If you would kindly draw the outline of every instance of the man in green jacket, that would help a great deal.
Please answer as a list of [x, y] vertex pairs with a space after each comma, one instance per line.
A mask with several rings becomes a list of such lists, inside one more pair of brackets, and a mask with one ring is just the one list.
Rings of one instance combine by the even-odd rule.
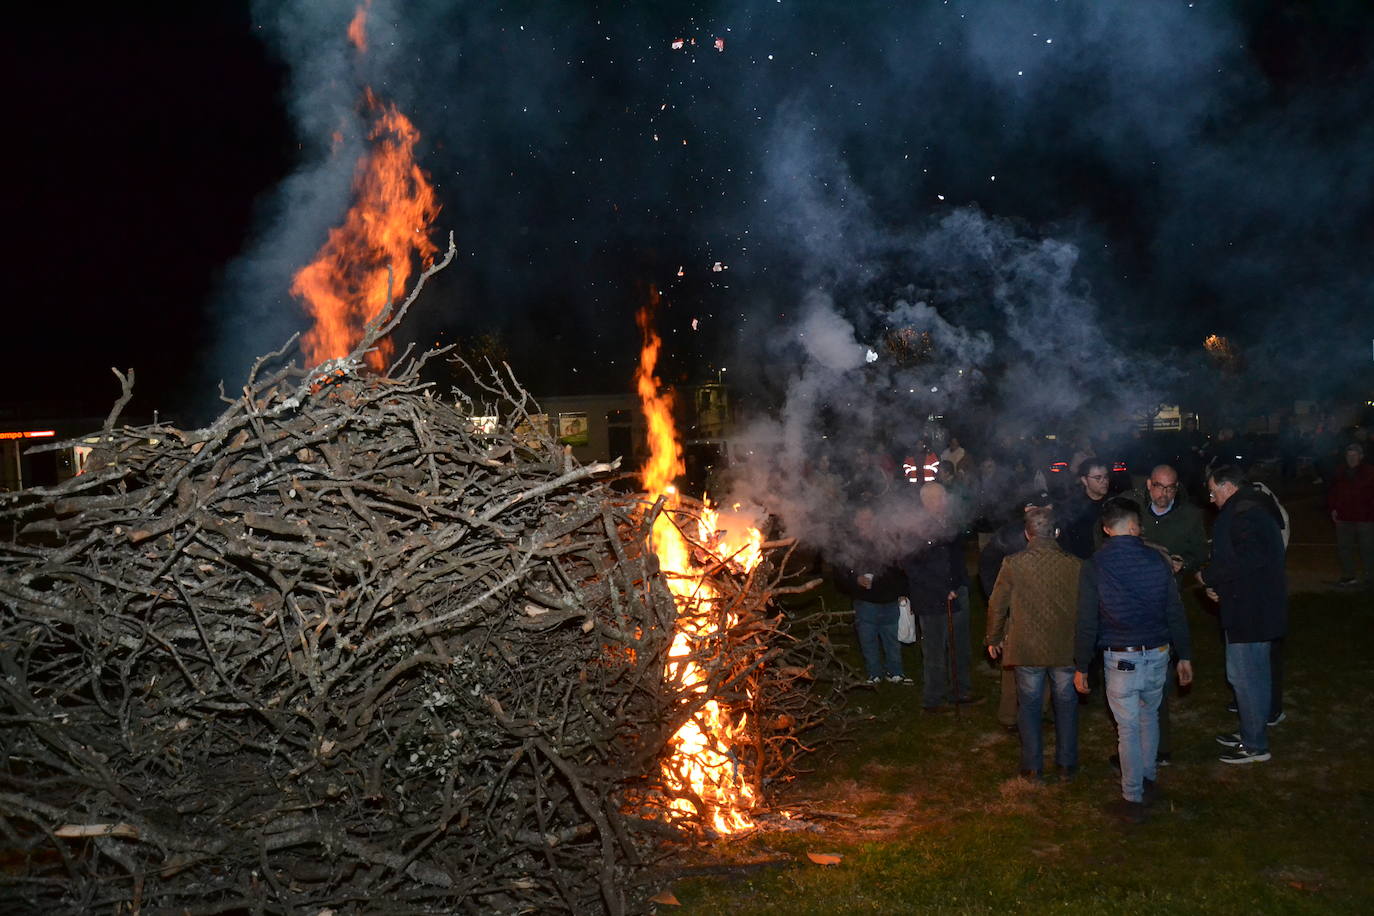
[[1078, 769], [1077, 744], [1078, 701], [1073, 682], [1078, 589], [1082, 561], [1059, 547], [1053, 514], [1049, 509], [1032, 509], [1026, 513], [1025, 530], [1028, 541], [1026, 549], [1005, 558], [989, 601], [986, 640], [989, 655], [1014, 669], [1018, 695], [1018, 729], [1021, 740], [1020, 775], [1036, 780], [1043, 776], [1043, 741], [1041, 731], [1041, 707], [1047, 679], [1052, 685], [1056, 738], [1055, 760], [1061, 777], [1071, 779]]
[[1147, 542], [1164, 549], [1176, 574], [1189, 574], [1197, 571], [1207, 559], [1208, 547], [1202, 512], [1180, 492], [1178, 473], [1166, 463], [1153, 468], [1144, 491], [1136, 490], [1130, 496], [1141, 508], [1141, 536]]
[[[1171, 465], [1162, 464], [1153, 468], [1143, 489], [1134, 490], [1128, 496], [1140, 506], [1141, 536], [1144, 541], [1166, 555], [1180, 584], [1182, 575], [1195, 573], [1208, 558], [1209, 550], [1202, 511], [1190, 501], [1180, 486], [1178, 473]], [[1168, 698], [1177, 688], [1176, 659], [1171, 658], [1165, 687], [1158, 714], [1159, 724], [1158, 764], [1168, 766], [1171, 761], [1171, 728]]]

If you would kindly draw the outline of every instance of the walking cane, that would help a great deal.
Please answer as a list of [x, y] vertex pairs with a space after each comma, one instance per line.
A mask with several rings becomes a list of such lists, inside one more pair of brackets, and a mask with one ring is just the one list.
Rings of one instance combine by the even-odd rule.
[[953, 616], [953, 604], [955, 599], [947, 595], [947, 639], [949, 662], [950, 694], [953, 700], [955, 718], [960, 716], [960, 706], [957, 688], [956, 655]]

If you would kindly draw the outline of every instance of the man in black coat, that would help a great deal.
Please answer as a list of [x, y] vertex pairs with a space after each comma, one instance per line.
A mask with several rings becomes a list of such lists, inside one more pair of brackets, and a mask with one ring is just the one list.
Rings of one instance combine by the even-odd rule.
[[1220, 604], [1219, 612], [1226, 643], [1227, 678], [1234, 687], [1241, 731], [1217, 736], [1217, 741], [1229, 750], [1219, 758], [1227, 764], [1249, 764], [1271, 759], [1266, 727], [1271, 715], [1271, 643], [1287, 634], [1287, 587], [1284, 546], [1281, 532], [1265, 500], [1247, 485], [1242, 471], [1231, 464], [1211, 469], [1206, 482], [1211, 498], [1221, 511], [1214, 524], [1211, 561], [1197, 579]]
[[1077, 471], [1081, 489], [1071, 494], [1060, 512], [1056, 513], [1060, 520], [1059, 543], [1067, 552], [1082, 559], [1089, 559], [1104, 540], [1100, 522], [1110, 487], [1110, 472], [1105, 462], [1097, 458], [1088, 458], [1082, 461]]
[[971, 682], [971, 648], [969, 626], [968, 579], [964, 562], [964, 541], [956, 526], [946, 490], [938, 483], [932, 482], [923, 486], [920, 492], [929, 533], [922, 544], [903, 562], [913, 611], [920, 627], [923, 658], [923, 708], [930, 713], [950, 709], [950, 704], [971, 705], [983, 702], [983, 698], [973, 696]]
[[909, 685], [914, 682], [904, 674], [899, 633], [900, 599], [908, 593], [906, 577], [900, 565], [879, 558], [879, 550], [863, 546], [874, 529], [874, 511], [866, 507], [856, 512], [853, 535], [857, 556], [867, 555], [867, 560], [855, 561], [857, 565], [838, 565], [834, 571], [834, 582], [838, 591], [852, 599], [855, 618], [855, 627], [869, 682], [876, 685], [885, 680], [892, 683]]

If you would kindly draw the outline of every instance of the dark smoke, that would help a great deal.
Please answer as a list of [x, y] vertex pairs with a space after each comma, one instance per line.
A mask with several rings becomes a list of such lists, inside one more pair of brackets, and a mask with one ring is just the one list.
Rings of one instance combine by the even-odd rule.
[[[260, 24], [293, 71], [291, 106], [303, 144], [301, 168], [264, 212], [268, 226], [223, 297], [235, 352], [220, 367], [271, 347], [300, 317], [283, 290], [345, 206], [351, 157], [329, 151], [333, 130], [357, 143], [356, 89], [367, 82], [413, 117], [426, 140], [425, 161], [445, 204], [438, 232], [455, 231], [463, 258], [436, 283], [410, 333], [424, 343], [492, 331], [504, 336], [517, 372], [539, 393], [626, 389], [637, 349], [633, 313], [651, 283], [664, 290], [665, 378], [690, 382], [728, 364], [730, 381], [760, 409], [746, 437], [769, 462], [749, 477], [753, 496], [782, 510], [792, 528], [842, 537], [854, 504], [811, 505], [800, 482], [822, 456], [847, 464], [855, 451], [903, 452], [943, 426], [1019, 435], [1113, 425], [1161, 400], [1197, 403], [1224, 389], [1228, 418], [1300, 398], [1345, 395], [1369, 373], [1370, 242], [1374, 242], [1374, 88], [1368, 51], [1374, 14], [1337, 3], [1321, 12], [1286, 3], [997, 2], [808, 4], [764, 1], [616, 8], [584, 4], [374, 3], [370, 53], [360, 68], [343, 37], [351, 2], [260, 4]], [[1221, 380], [1200, 349], [1207, 333], [1226, 334], [1244, 355], [1244, 377]], [[884, 345], [904, 328], [929, 334], [919, 359], [901, 358]]]

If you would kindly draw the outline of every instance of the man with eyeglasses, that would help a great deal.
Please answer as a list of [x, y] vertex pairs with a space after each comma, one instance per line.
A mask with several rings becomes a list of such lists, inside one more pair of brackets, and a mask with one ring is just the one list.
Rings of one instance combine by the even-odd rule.
[[1105, 462], [1097, 458], [1087, 458], [1081, 462], [1078, 471], [1081, 490], [1070, 497], [1062, 515], [1063, 520], [1059, 538], [1060, 545], [1068, 552], [1082, 559], [1089, 559], [1103, 540], [1103, 532], [1099, 524], [1110, 486], [1110, 472]]
[[1207, 558], [1207, 541], [1202, 511], [1181, 493], [1178, 473], [1171, 465], [1161, 464], [1152, 469], [1144, 490], [1132, 492], [1131, 497], [1142, 509], [1142, 536], [1145, 540], [1162, 548], [1166, 553], [1176, 574], [1187, 574], [1198, 570]]
[[1271, 646], [1285, 636], [1287, 623], [1287, 584], [1282, 533], [1267, 504], [1248, 486], [1240, 468], [1227, 465], [1210, 470], [1207, 481], [1210, 497], [1220, 511], [1214, 523], [1211, 560], [1196, 579], [1219, 601], [1219, 615], [1225, 639], [1226, 674], [1235, 692], [1241, 731], [1219, 735], [1216, 741], [1228, 750], [1219, 759], [1227, 764], [1250, 764], [1271, 759], [1266, 725], [1279, 719], [1272, 711]]
[[[1141, 537], [1166, 556], [1176, 577], [1196, 571], [1207, 558], [1207, 539], [1202, 511], [1183, 494], [1177, 471], [1171, 465], [1161, 464], [1152, 469], [1144, 489], [1133, 491], [1127, 496], [1140, 507]], [[1164, 693], [1159, 708], [1159, 727], [1158, 764], [1164, 766], [1171, 764], [1172, 750], [1172, 733], [1168, 699], [1176, 687], [1176, 660], [1170, 663]], [[1119, 766], [1118, 758], [1113, 756], [1112, 763]]]

